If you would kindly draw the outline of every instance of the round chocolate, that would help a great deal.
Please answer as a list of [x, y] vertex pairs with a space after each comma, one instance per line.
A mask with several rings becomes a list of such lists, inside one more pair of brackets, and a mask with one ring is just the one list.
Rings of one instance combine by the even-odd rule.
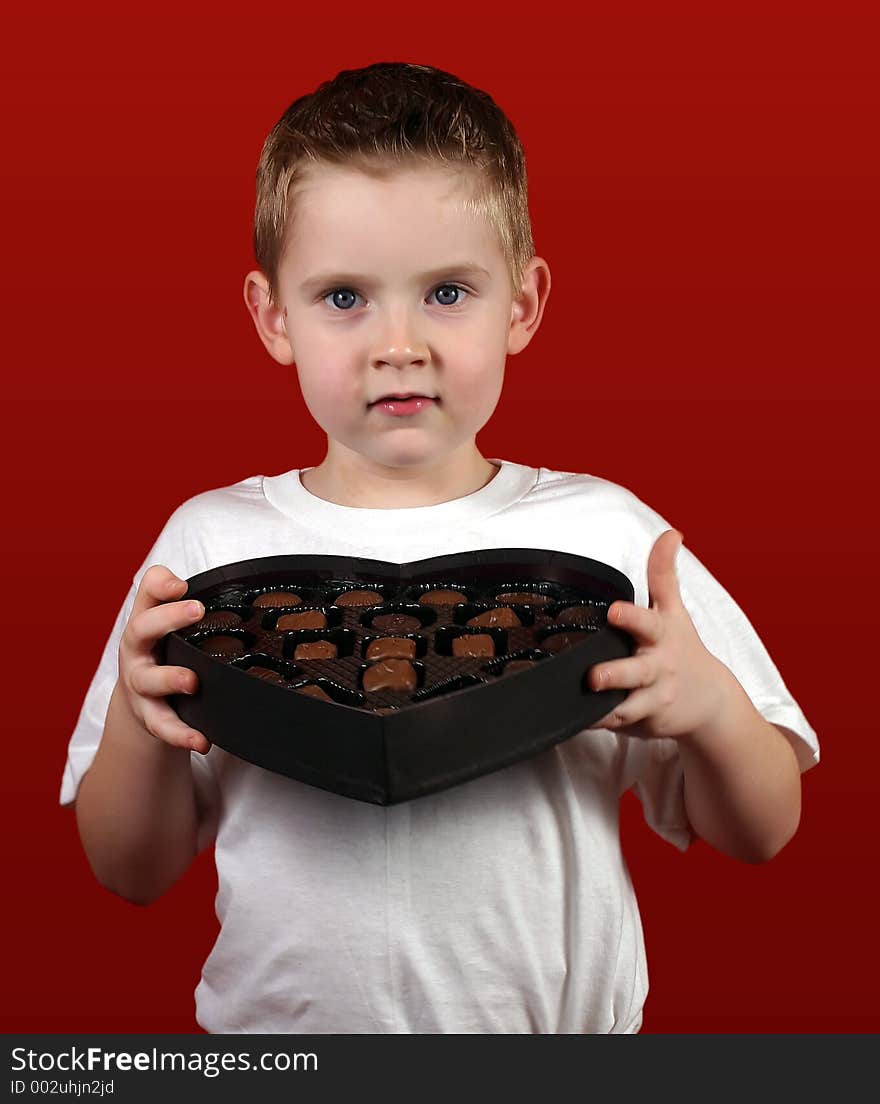
[[486, 656], [495, 654], [495, 646], [493, 637], [489, 634], [464, 634], [452, 639], [452, 653], [456, 656]]
[[257, 607], [264, 608], [274, 608], [290, 606], [294, 606], [302, 604], [302, 598], [295, 593], [283, 591], [272, 591], [259, 595], [254, 599], [252, 604]]
[[485, 612], [471, 618], [465, 623], [469, 626], [488, 626], [511, 627], [520, 627], [522, 623], [514, 611], [506, 607], [500, 607]]
[[315, 684], [309, 684], [304, 686], [295, 688], [298, 692], [330, 702], [334, 701], [321, 687]]
[[222, 635], [215, 635], [199, 643], [200, 649], [209, 654], [222, 658], [227, 658], [244, 654], [245, 649], [243, 641], [237, 637]]
[[207, 613], [194, 627], [200, 629], [215, 629], [236, 627], [242, 623], [242, 618], [240, 614], [234, 611], [221, 609]]
[[376, 605], [382, 602], [382, 596], [377, 591], [360, 589], [347, 591], [339, 595], [335, 600], [335, 605], [345, 607], [356, 607]]
[[542, 640], [539, 646], [542, 650], [551, 654], [555, 654], [584, 640], [590, 638], [592, 634], [587, 632], [566, 632], [562, 631], [548, 636]]
[[416, 641], [408, 638], [392, 637], [382, 637], [370, 642], [367, 648], [366, 655], [367, 660], [374, 660], [388, 658], [395, 658], [414, 659], [416, 652]]
[[388, 658], [373, 663], [368, 669], [364, 671], [362, 683], [363, 689], [368, 692], [384, 690], [409, 691], [416, 689], [418, 681], [416, 670], [408, 660], [399, 658]]
[[494, 601], [515, 604], [535, 605], [542, 606], [548, 604], [550, 600], [548, 596], [532, 592], [505, 592], [496, 594]]
[[460, 591], [451, 589], [437, 589], [424, 593], [419, 599], [419, 604], [441, 606], [458, 604], [467, 600], [467, 596]]
[[422, 626], [418, 618], [406, 614], [392, 613], [390, 614], [380, 614], [373, 618], [370, 626], [384, 632], [389, 631], [411, 632], [419, 630]]
[[274, 669], [258, 665], [253, 665], [247, 669], [247, 673], [256, 677], [262, 680], [280, 685], [287, 685], [282, 676]]
[[302, 642], [295, 647], [294, 654], [294, 659], [327, 659], [336, 658], [338, 654], [338, 650], [336, 644], [325, 640], [315, 640], [317, 641]]
[[327, 627], [327, 619], [323, 612], [316, 610], [310, 610], [299, 613], [284, 614], [279, 617], [275, 626], [277, 630], [300, 629], [318, 629]]

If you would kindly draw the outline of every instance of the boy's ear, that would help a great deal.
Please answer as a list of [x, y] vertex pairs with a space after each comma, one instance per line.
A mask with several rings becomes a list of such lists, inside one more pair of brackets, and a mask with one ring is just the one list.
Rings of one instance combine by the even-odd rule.
[[270, 355], [280, 364], [289, 365], [294, 363], [294, 353], [287, 334], [283, 309], [271, 303], [268, 282], [262, 271], [255, 270], [248, 273], [245, 279], [243, 292], [246, 305], [260, 338]]
[[513, 299], [511, 311], [511, 321], [508, 339], [508, 354], [517, 354], [527, 346], [539, 328], [551, 285], [550, 271], [547, 262], [542, 258], [535, 256], [528, 262], [523, 274], [522, 289], [519, 295]]

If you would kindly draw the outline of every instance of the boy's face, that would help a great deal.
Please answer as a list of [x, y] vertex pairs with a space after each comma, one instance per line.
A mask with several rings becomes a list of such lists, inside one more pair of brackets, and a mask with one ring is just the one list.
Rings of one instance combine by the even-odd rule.
[[[535, 295], [514, 299], [504, 255], [491, 229], [459, 206], [473, 185], [471, 177], [439, 167], [408, 167], [378, 179], [351, 167], [313, 166], [295, 194], [293, 224], [279, 274], [280, 303], [276, 309], [254, 298], [260, 273], [249, 273], [245, 294], [264, 342], [276, 361], [296, 364], [302, 395], [311, 414], [328, 435], [328, 449], [359, 456], [382, 468], [430, 469], [455, 452], [467, 448], [494, 411], [502, 389], [506, 356], [523, 348], [537, 328], [544, 299], [535, 315]], [[423, 395], [426, 401], [405, 406], [377, 403], [387, 395]]]

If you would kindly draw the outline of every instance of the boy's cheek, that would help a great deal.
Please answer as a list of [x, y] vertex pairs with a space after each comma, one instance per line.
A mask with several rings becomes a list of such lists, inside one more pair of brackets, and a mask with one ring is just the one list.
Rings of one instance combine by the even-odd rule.
[[448, 399], [460, 409], [468, 408], [487, 416], [494, 410], [500, 398], [503, 386], [503, 364], [500, 369], [488, 371], [484, 367], [468, 376], [451, 381], [451, 393]]

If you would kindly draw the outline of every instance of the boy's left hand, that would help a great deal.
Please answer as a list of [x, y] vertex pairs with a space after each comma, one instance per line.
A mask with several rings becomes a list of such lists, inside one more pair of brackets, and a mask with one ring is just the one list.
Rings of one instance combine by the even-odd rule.
[[631, 691], [621, 704], [589, 728], [608, 728], [629, 736], [645, 738], [682, 738], [690, 735], [713, 722], [721, 711], [724, 682], [731, 677], [729, 670], [705, 648], [681, 599], [674, 561], [683, 539], [681, 532], [670, 528], [659, 536], [650, 553], [647, 569], [650, 608], [646, 609], [629, 602], [615, 601], [608, 609], [607, 622], [633, 636], [637, 646], [632, 657], [596, 664], [589, 672], [588, 683], [593, 690], [626, 689]]

